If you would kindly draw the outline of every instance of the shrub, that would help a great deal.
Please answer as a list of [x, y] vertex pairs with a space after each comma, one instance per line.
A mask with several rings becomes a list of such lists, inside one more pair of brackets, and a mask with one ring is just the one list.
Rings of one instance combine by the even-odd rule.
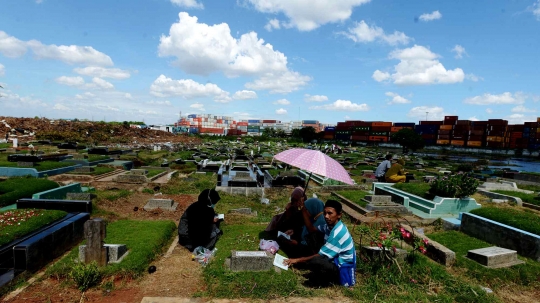
[[457, 170], [461, 172], [471, 172], [473, 170], [473, 166], [471, 164], [467, 163], [462, 163], [464, 164], [460, 164], [457, 166]]
[[462, 173], [458, 173], [453, 175], [440, 177], [430, 182], [430, 188], [429, 192], [433, 194], [441, 197], [458, 198], [462, 198], [467, 197], [475, 193], [477, 188], [479, 185], [479, 181], [475, 178], [467, 174]]
[[95, 261], [89, 264], [76, 263], [70, 273], [70, 277], [76, 284], [79, 290], [84, 291], [93, 286], [98, 284], [101, 280], [101, 274], [97, 265]]

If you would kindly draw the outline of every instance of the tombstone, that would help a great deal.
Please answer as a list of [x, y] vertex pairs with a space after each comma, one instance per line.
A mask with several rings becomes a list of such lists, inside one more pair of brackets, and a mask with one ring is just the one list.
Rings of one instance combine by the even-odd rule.
[[17, 138], [13, 138], [12, 140], [13, 144], [12, 146], [13, 148], [17, 148], [18, 146], [18, 140]]
[[149, 211], [149, 210], [153, 210], [159, 208], [165, 210], [171, 211], [175, 211], [178, 205], [179, 204], [175, 202], [171, 199], [150, 199], [144, 207], [144, 210]]
[[92, 194], [90, 193], [68, 193], [67, 192], [66, 197], [68, 200], [80, 200], [87, 201], [92, 199]]
[[274, 257], [271, 253], [264, 251], [231, 251], [230, 268], [231, 271], [267, 271], [273, 268], [273, 263]]
[[148, 172], [147, 170], [143, 169], [132, 169], [130, 170], [131, 174], [136, 175], [143, 175], [143, 176], [147, 174]]
[[18, 167], [33, 167], [34, 165], [34, 163], [32, 162], [18, 161], [17, 164]]
[[74, 172], [77, 173], [90, 173], [95, 171], [95, 169], [94, 167], [86, 166], [81, 166], [83, 167], [79, 167], [75, 168]]
[[86, 221], [84, 225], [84, 234], [86, 241], [86, 247], [84, 255], [84, 262], [87, 264], [96, 261], [99, 266], [105, 266], [107, 262], [107, 249], [103, 246], [106, 235], [106, 228], [107, 222], [100, 218], [90, 220]]
[[468, 251], [467, 258], [473, 260], [486, 267], [491, 268], [498, 268], [509, 267], [515, 265], [524, 263], [524, 261], [519, 260], [517, 257], [517, 251], [507, 249], [499, 247], [486, 247], [488, 248], [477, 249]]
[[[383, 253], [383, 249], [377, 246], [374, 247], [370, 246], [363, 246], [361, 249], [362, 253], [367, 257], [372, 260], [381, 259], [386, 258], [381, 254]], [[407, 250], [396, 248], [396, 250], [395, 251], [391, 249], [390, 250], [386, 250], [386, 252], [389, 256], [394, 258], [399, 262], [404, 262], [406, 258], [408, 253]]]

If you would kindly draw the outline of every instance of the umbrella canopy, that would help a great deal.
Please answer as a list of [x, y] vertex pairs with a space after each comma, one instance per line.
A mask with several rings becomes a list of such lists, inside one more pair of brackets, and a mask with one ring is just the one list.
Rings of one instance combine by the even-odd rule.
[[296, 148], [281, 152], [275, 155], [274, 158], [275, 159], [288, 164], [310, 172], [316, 174], [351, 185], [354, 184], [348, 173], [340, 163], [323, 153], [317, 150], [313, 150]]

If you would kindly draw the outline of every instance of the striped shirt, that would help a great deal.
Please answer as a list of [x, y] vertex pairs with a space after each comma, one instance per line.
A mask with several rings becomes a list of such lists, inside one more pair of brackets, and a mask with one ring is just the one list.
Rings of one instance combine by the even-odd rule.
[[353, 240], [346, 226], [345, 226], [340, 219], [330, 231], [330, 229], [327, 224], [317, 226], [318, 230], [325, 234], [325, 244], [320, 248], [319, 254], [327, 257], [331, 259], [338, 258], [338, 262], [340, 266], [344, 264], [353, 264], [354, 262], [355, 249]]

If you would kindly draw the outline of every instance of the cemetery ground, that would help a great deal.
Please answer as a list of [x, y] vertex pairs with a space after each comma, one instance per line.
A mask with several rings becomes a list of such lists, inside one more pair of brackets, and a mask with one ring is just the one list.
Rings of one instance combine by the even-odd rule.
[[[454, 266], [447, 268], [417, 253], [413, 262], [402, 263], [399, 267], [390, 262], [370, 261], [364, 257], [358, 259], [357, 285], [351, 289], [335, 286], [328, 288], [313, 288], [305, 285], [305, 271], [294, 268], [287, 271], [247, 272], [231, 272], [224, 267], [225, 258], [230, 257], [230, 250], [258, 250], [259, 240], [266, 235], [263, 231], [273, 215], [283, 210], [290, 194], [291, 188], [271, 189], [265, 197], [272, 202], [268, 205], [260, 204], [260, 198], [221, 194], [222, 198], [215, 210], [227, 216], [222, 226], [224, 234], [219, 241], [217, 254], [206, 268], [191, 260], [191, 253], [174, 243], [176, 228], [179, 218], [187, 206], [194, 201], [201, 190], [213, 186], [215, 177], [210, 174], [178, 175], [168, 184], [156, 190], [148, 186], [108, 183], [97, 185], [93, 217], [105, 218], [109, 222], [106, 243], [124, 243], [133, 249], [145, 252], [143, 256], [132, 255], [128, 263], [110, 266], [102, 270], [102, 279], [97, 285], [85, 291], [79, 290], [68, 274], [74, 265], [72, 260], [77, 256], [77, 247], [42, 270], [39, 278], [15, 297], [6, 302], [139, 302], [145, 297], [243, 298], [253, 300], [286, 300], [292, 297], [303, 297], [323, 302], [330, 299], [336, 302], [513, 302], [536, 302], [540, 294], [540, 265], [535, 261], [520, 257], [526, 263], [508, 268], [498, 269], [486, 268], [464, 257], [468, 250], [493, 246], [455, 231], [443, 231], [438, 223], [423, 227], [427, 236], [456, 252], [457, 261]], [[172, 199], [180, 204], [174, 213], [161, 210], [144, 211], [143, 206], [152, 197]], [[348, 219], [344, 218], [357, 244], [368, 245], [367, 240], [360, 236], [358, 226]], [[476, 199], [485, 207], [516, 211], [516, 207], [505, 204], [488, 204], [483, 196], [475, 195]], [[257, 216], [227, 213], [231, 209], [248, 207], [257, 212]], [[368, 193], [361, 191], [341, 191], [351, 199], [359, 199]], [[146, 271], [149, 265], [156, 265], [157, 271], [149, 275]], [[528, 209], [526, 213], [540, 216], [540, 212]], [[308, 191], [308, 196], [317, 191], [317, 186]], [[324, 201], [329, 195], [318, 193]], [[494, 293], [487, 293], [482, 287], [491, 289]], [[411, 249], [406, 244], [402, 248]], [[26, 285], [22, 280], [19, 285]]]

